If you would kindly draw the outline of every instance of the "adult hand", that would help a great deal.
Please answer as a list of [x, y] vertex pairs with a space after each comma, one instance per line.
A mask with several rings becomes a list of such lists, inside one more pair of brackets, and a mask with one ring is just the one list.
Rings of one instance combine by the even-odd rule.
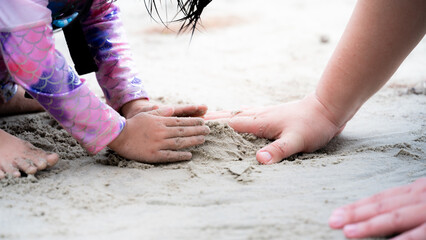
[[[170, 107], [168, 106], [153, 103], [146, 99], [138, 99], [124, 104], [121, 110], [123, 114], [127, 119], [131, 118], [139, 113], [148, 112], [159, 109], [161, 107]], [[173, 112], [173, 116], [180, 117], [202, 117], [207, 111], [207, 106], [203, 105], [178, 105], [173, 107], [174, 111]]]
[[388, 236], [392, 234], [402, 233], [392, 240], [422, 240], [426, 239], [426, 178], [422, 178], [411, 184], [404, 186], [391, 189], [349, 205], [336, 209], [332, 214], [329, 220], [330, 227], [336, 229], [343, 229], [345, 236], [349, 238], [360, 238], [384, 236]]
[[223, 121], [227, 122], [235, 131], [240, 132], [251, 133], [261, 138], [276, 139], [273, 143], [259, 150], [256, 155], [257, 160], [261, 163], [266, 164], [271, 164], [279, 162], [283, 159], [299, 152], [311, 152], [316, 150], [327, 144], [327, 143], [344, 128], [336, 126], [331, 119], [333, 119], [327, 110], [316, 97], [313, 93], [302, 100], [296, 102], [283, 104], [269, 107], [255, 108], [248, 109], [236, 112], [226, 111], [214, 112], [206, 114], [205, 119]]
[[184, 118], [172, 117], [174, 113], [174, 109], [170, 107], [165, 107], [145, 113], [140, 113], [128, 119], [123, 130], [117, 138], [112, 142], [108, 146], [121, 156], [132, 160], [149, 163], [159, 163], [189, 160], [193, 157], [190, 151], [178, 151], [186, 148], [202, 144], [205, 140], [205, 135], [209, 134], [209, 128], [205, 126], [203, 118]]

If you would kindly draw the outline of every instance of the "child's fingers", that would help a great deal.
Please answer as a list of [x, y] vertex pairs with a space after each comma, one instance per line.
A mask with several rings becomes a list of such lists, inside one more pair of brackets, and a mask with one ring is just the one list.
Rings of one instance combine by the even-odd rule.
[[425, 238], [426, 234], [426, 222], [420, 226], [409, 231], [403, 233], [396, 237], [391, 239], [392, 240], [422, 240]]
[[[238, 116], [233, 118], [228, 122], [228, 123], [231, 128], [238, 132], [248, 133], [252, 133], [256, 135], [260, 132], [258, 131], [261, 130], [258, 124], [253, 117], [241, 116], [243, 117]], [[258, 136], [261, 137], [263, 136]]]
[[394, 196], [407, 194], [411, 192], [412, 191], [414, 186], [413, 184], [409, 184], [409, 185], [402, 186], [390, 189], [384, 191], [367, 198], [362, 199], [356, 202], [342, 207], [335, 210], [334, 211], [332, 215], [336, 214], [337, 213], [342, 214], [346, 212], [347, 211], [352, 211], [352, 210], [364, 205], [378, 203], [384, 201], [389, 198], [393, 198]]
[[392, 196], [381, 201], [363, 205], [359, 206], [359, 207], [337, 211], [332, 214], [329, 220], [330, 227], [337, 229], [342, 227], [347, 224], [360, 222], [374, 217], [384, 213], [390, 212], [396, 209], [402, 208], [402, 207], [423, 202], [426, 202], [426, 193], [419, 194], [405, 194]]
[[168, 138], [183, 137], [187, 137], [201, 135], [208, 135], [210, 132], [210, 130], [208, 126], [195, 126], [193, 127], [172, 127], [168, 128], [167, 132], [165, 137]]
[[208, 112], [204, 117], [205, 120], [214, 120], [226, 118], [230, 118], [234, 115], [231, 114], [231, 111], [217, 111], [213, 112]]
[[185, 106], [175, 106], [174, 109], [174, 116], [181, 117], [200, 117], [204, 116], [208, 109], [206, 105], [187, 105]]
[[188, 126], [195, 126], [204, 125], [204, 120], [201, 118], [182, 118], [172, 117], [170, 118], [166, 118], [162, 119], [162, 120], [167, 127]]
[[373, 218], [367, 221], [355, 224], [345, 225], [344, 230], [345, 236], [349, 238], [360, 238], [380, 236], [387, 236], [391, 234], [402, 232], [412, 229], [423, 224], [426, 220], [426, 204], [417, 204], [408, 206], [389, 213], [383, 214]]
[[191, 152], [185, 152], [166, 150], [162, 150], [158, 152], [156, 156], [155, 163], [164, 163], [173, 162], [186, 161], [191, 159], [193, 157], [192, 156]]
[[263, 164], [272, 164], [277, 163], [290, 156], [294, 154], [302, 151], [304, 146], [304, 141], [299, 135], [295, 134], [284, 134], [283, 136], [272, 143], [261, 149], [257, 152], [256, 157], [259, 162]]
[[229, 119], [238, 117], [242, 117], [244, 116], [246, 117], [253, 116], [257, 113], [251, 108], [246, 110], [242, 110], [228, 111], [228, 110], [212, 112], [207, 113], [204, 117], [204, 119], [209, 120], [225, 119]]
[[165, 117], [169, 117], [173, 116], [174, 112], [174, 108], [170, 107], [161, 107], [159, 108], [148, 112], [148, 113], [153, 115]]
[[206, 141], [204, 136], [193, 136], [191, 137], [184, 137], [172, 138], [164, 140], [162, 146], [162, 150], [178, 150], [198, 145], [202, 144]]

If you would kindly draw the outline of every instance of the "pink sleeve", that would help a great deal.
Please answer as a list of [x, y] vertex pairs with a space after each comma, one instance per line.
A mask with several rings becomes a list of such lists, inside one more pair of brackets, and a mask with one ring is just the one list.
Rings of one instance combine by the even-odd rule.
[[131, 53], [123, 29], [122, 23], [119, 17], [119, 8], [113, 3], [101, 3], [105, 0], [95, 0], [90, 10], [89, 16], [82, 22], [84, 32], [96, 62], [100, 70], [96, 74], [98, 81], [105, 95], [108, 104], [118, 111], [125, 103], [130, 101], [143, 98], [147, 99], [148, 95], [145, 91], [141, 80], [137, 78], [133, 61], [131, 58]]
[[20, 85], [44, 107], [75, 139], [79, 141], [88, 152], [95, 154], [106, 146], [119, 135], [125, 124], [125, 120], [118, 113], [95, 96], [67, 63], [62, 55], [55, 49], [52, 29], [49, 23], [39, 26], [11, 32], [0, 32], [1, 52], [6, 66], [13, 80]]

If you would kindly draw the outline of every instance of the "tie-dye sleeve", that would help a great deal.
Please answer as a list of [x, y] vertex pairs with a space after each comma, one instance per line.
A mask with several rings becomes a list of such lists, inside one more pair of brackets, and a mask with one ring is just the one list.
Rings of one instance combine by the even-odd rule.
[[113, 3], [104, 3], [104, 0], [95, 0], [90, 10], [89, 16], [82, 22], [84, 32], [88, 43], [99, 69], [96, 74], [97, 78], [106, 98], [108, 104], [118, 111], [127, 102], [138, 99], [149, 98], [144, 89], [142, 82], [136, 75], [134, 64], [131, 58], [131, 53], [125, 35], [122, 23], [119, 17], [119, 7]]
[[50, 113], [74, 138], [78, 140], [89, 153], [96, 154], [119, 135], [125, 124], [125, 119], [95, 96], [67, 63], [62, 55], [55, 49], [52, 29], [49, 23], [41, 26], [10, 32], [0, 32], [1, 54], [13, 80], [20, 85]]

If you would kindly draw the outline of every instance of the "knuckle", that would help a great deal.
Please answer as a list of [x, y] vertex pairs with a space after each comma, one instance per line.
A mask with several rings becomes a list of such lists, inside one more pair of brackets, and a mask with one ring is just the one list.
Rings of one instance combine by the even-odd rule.
[[384, 203], [382, 202], [380, 202], [376, 204], [375, 207], [375, 212], [376, 214], [380, 214], [380, 213], [384, 212], [385, 208], [386, 208]]
[[274, 142], [271, 144], [271, 148], [272, 146], [275, 150], [276, 149], [277, 152], [282, 155], [285, 155], [286, 151], [285, 150], [285, 145], [287, 144], [279, 142], [278, 142]]
[[172, 156], [171, 152], [169, 151], [168, 150], [165, 154], [165, 157], [166, 159], [170, 159]]
[[263, 137], [265, 133], [265, 131], [267, 128], [267, 124], [263, 124], [259, 125], [257, 132], [256, 136], [257, 135], [261, 137]]
[[419, 231], [420, 231], [422, 236], [426, 236], [426, 222], [424, 223], [419, 227]]
[[364, 223], [362, 228], [362, 232], [366, 234], [369, 234], [374, 231], [374, 227], [375, 228], [373, 224], [369, 221], [368, 221]]
[[180, 127], [179, 129], [178, 127], [178, 132], [179, 136], [181, 136], [185, 135], [186, 131], [186, 129], [182, 127]]
[[188, 160], [192, 158], [192, 154], [188, 152], [182, 152], [184, 153], [180, 153], [178, 156], [178, 159], [181, 160]]
[[[179, 137], [180, 138], [175, 138], [175, 146], [180, 147], [178, 148], [182, 147], [185, 141], [185, 140]], [[168, 154], [170, 154], [169, 151]]]
[[403, 218], [399, 212], [397, 211], [391, 213], [391, 223], [393, 228], [395, 228], [395, 229], [400, 227], [404, 223]]

